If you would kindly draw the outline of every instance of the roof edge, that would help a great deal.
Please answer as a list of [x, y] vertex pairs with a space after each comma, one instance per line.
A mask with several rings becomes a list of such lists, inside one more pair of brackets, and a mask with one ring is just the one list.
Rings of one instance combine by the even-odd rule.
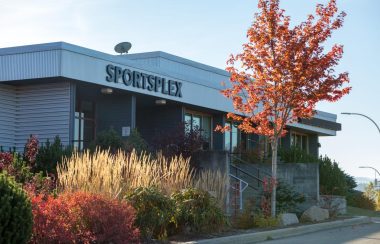
[[222, 69], [212, 66], [195, 61], [175, 55], [166, 52], [160, 51], [151, 51], [153, 52], [134, 53], [125, 55], [125, 58], [133, 60], [138, 59], [153, 58], [158, 57], [170, 60], [176, 62], [184, 64], [200, 69], [213, 72], [224, 76], [230, 76], [228, 72]]

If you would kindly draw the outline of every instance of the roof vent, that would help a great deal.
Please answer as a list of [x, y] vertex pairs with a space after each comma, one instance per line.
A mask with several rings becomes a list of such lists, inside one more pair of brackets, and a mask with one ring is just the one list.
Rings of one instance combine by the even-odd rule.
[[120, 55], [127, 54], [130, 49], [131, 49], [132, 45], [130, 42], [122, 42], [118, 44], [114, 47], [115, 52], [119, 53]]

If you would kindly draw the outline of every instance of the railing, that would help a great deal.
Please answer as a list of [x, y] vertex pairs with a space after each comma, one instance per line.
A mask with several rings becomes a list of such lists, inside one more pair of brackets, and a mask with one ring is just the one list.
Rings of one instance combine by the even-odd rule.
[[230, 164], [235, 164], [231, 161], [235, 160], [239, 162], [240, 163], [247, 164], [245, 165], [250, 165], [250, 168], [254, 168], [258, 175], [258, 179], [260, 175], [260, 172], [262, 172], [261, 176], [262, 175], [264, 177], [271, 177], [271, 173], [267, 172], [266, 171], [259, 168], [253, 165], [252, 164], [252, 163], [246, 161], [235, 155], [242, 155], [239, 153], [230, 153]]
[[[257, 177], [250, 173], [240, 168], [233, 164], [230, 164], [230, 169], [230, 174], [235, 176], [238, 177], [239, 175], [243, 175], [248, 177], [248, 178], [252, 180], [252, 178], [254, 182], [257, 182], [257, 186], [255, 186], [252, 184], [249, 185], [249, 187], [254, 188], [252, 189], [258, 190], [263, 182], [264, 181], [260, 178], [260, 173], [258, 170], [258, 175]], [[232, 172], [234, 172], [234, 174], [231, 173]]]
[[[231, 183], [231, 187], [234, 192], [237, 193], [239, 200], [239, 209], [242, 210], [243, 208], [243, 191], [249, 187], [255, 191], [259, 191], [264, 182], [262, 178], [266, 177], [270, 178], [272, 176], [268, 172], [264, 171], [257, 167], [251, 164], [232, 154], [230, 154], [229, 164], [230, 168], [230, 176], [233, 180], [239, 184], [236, 185]], [[252, 169], [255, 171], [253, 173], [241, 168], [232, 162], [234, 161], [232, 160], [249, 165], [250, 169]], [[235, 201], [235, 211], [237, 211], [237, 204]], [[236, 200], [236, 196], [234, 199]]]
[[243, 208], [243, 195], [242, 195], [244, 191], [248, 186], [249, 188], [249, 184], [243, 180], [231, 174], [230, 173], [230, 177], [234, 178], [235, 180], [239, 182], [238, 187], [238, 189], [237, 189], [233, 187], [233, 183], [232, 186], [233, 190], [238, 191], [239, 195], [239, 207], [241, 211]]

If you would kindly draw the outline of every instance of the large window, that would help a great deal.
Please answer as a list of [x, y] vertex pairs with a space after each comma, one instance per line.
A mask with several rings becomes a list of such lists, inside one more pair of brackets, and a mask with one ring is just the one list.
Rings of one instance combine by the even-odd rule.
[[76, 105], [75, 119], [74, 124], [74, 136], [73, 145], [76, 150], [82, 150], [88, 147], [89, 143], [91, 143], [95, 138], [95, 105], [93, 102], [83, 101], [78, 101]]
[[305, 134], [295, 132], [291, 132], [291, 145], [300, 149], [303, 150], [308, 153], [309, 150], [308, 145], [308, 136]]
[[212, 128], [211, 130], [212, 121], [211, 116], [206, 114], [191, 111], [187, 111], [185, 115], [185, 128], [186, 132], [195, 131], [200, 131], [200, 134], [205, 142], [203, 146], [204, 151], [205, 150], [212, 149]]

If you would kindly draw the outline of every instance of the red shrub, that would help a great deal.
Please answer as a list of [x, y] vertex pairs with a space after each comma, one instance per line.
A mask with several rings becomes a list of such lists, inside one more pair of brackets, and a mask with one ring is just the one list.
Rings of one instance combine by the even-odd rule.
[[48, 174], [50, 175], [46, 177], [44, 176], [43, 176], [42, 172], [35, 174], [34, 174], [32, 178], [27, 182], [24, 183], [23, 188], [32, 198], [35, 195], [47, 195], [54, 194], [54, 192], [56, 188], [56, 180], [54, 175], [52, 174]]
[[38, 148], [39, 142], [36, 136], [31, 134], [25, 145], [24, 154], [24, 156], [30, 164], [32, 166], [34, 165], [38, 152]]
[[38, 196], [33, 196], [31, 200], [32, 204], [33, 217], [34, 221], [32, 243], [68, 243], [75, 239], [75, 234], [72, 232], [70, 230], [73, 221], [70, 218], [69, 211], [68, 206], [60, 199], [55, 199], [51, 196], [47, 196], [37, 195]]
[[9, 152], [0, 152], [0, 171], [4, 170], [3, 169], [7, 170], [8, 167], [12, 164], [13, 160], [13, 154]]
[[140, 234], [138, 229], [133, 226], [135, 218], [135, 211], [130, 205], [125, 202], [121, 202], [98, 195], [86, 193], [73, 193], [71, 194], [64, 194], [55, 199], [48, 196], [45, 200], [41, 196], [37, 196], [32, 199], [34, 219], [33, 238], [32, 243], [89, 243], [93, 242], [100, 243], [138, 243]]

